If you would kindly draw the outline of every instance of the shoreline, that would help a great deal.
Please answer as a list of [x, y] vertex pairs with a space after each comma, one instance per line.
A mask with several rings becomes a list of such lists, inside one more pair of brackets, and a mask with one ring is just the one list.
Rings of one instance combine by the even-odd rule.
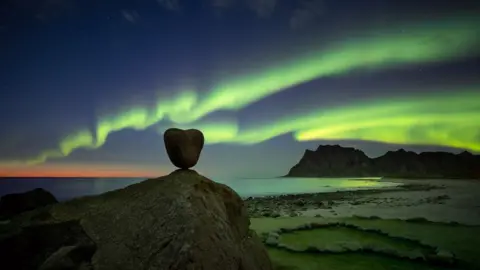
[[388, 181], [392, 181], [402, 184], [398, 186], [374, 189], [354, 190], [318, 193], [309, 193], [259, 197], [251, 197], [244, 199], [250, 218], [306, 217], [345, 218], [357, 216], [366, 217], [378, 217], [384, 219], [409, 219], [422, 218], [434, 222], [455, 222], [467, 225], [480, 225], [480, 202], [477, 198], [480, 194], [480, 183], [476, 181], [464, 181], [440, 179], [430, 180], [384, 179]]
[[280, 176], [275, 178], [337, 178], [341, 179], [360, 180], [368, 179], [377, 180], [449, 180], [472, 181], [480, 181], [480, 178], [473, 178], [453, 177], [443, 177], [437, 176], [439, 177], [420, 176], [414, 177], [406, 176], [400, 177], [402, 176], [367, 176], [363, 177], [355, 176]]
[[395, 192], [424, 191], [429, 191], [433, 189], [442, 189], [442, 187], [426, 184], [402, 184], [398, 186], [390, 187], [365, 189], [310, 193], [288, 194], [251, 197], [244, 198], [250, 217], [289, 217], [301, 216], [303, 212], [313, 209], [330, 209], [339, 204], [339, 201], [351, 200], [357, 198], [373, 194], [377, 194]]

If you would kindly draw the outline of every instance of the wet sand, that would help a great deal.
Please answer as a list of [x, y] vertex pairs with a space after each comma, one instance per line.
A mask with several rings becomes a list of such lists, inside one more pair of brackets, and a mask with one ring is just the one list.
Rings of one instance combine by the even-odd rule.
[[456, 222], [469, 225], [480, 225], [480, 181], [476, 180], [421, 180], [385, 179], [379, 181], [385, 181], [403, 183], [401, 187], [368, 190], [322, 193], [290, 195], [250, 198], [245, 200], [251, 217], [305, 216], [309, 217], [319, 216], [329, 218], [334, 218], [358, 216], [367, 217], [375, 216], [384, 219], [401, 219], [424, 218], [430, 221], [441, 222]]

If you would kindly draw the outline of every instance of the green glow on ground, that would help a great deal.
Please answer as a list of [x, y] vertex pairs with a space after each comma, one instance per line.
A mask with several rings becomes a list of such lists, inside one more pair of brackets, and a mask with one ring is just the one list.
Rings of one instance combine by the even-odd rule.
[[251, 144], [258, 143], [288, 132], [294, 132], [296, 140], [331, 139], [360, 139], [394, 143], [417, 144], [434, 144], [480, 150], [479, 141], [475, 142], [477, 134], [479, 119], [478, 95], [460, 93], [443, 98], [430, 97], [400, 101], [391, 100], [371, 102], [367, 105], [346, 107], [318, 112], [305, 116], [297, 116], [279, 121], [274, 120], [269, 124], [253, 130], [240, 131], [236, 123], [195, 123], [210, 113], [220, 110], [239, 110], [255, 102], [296, 85], [327, 76], [343, 75], [355, 70], [368, 69], [382, 69], [394, 66], [446, 61], [463, 57], [480, 45], [480, 37], [478, 27], [480, 20], [466, 17], [456, 20], [447, 20], [420, 25], [408, 25], [404, 32], [393, 34], [378, 35], [360, 40], [350, 40], [334, 44], [328, 49], [309, 53], [282, 64], [261, 70], [255, 70], [246, 75], [233, 78], [226, 78], [218, 82], [203, 98], [194, 90], [180, 91], [178, 96], [172, 99], [159, 101], [155, 108], [140, 106], [131, 108], [117, 114], [99, 118], [94, 133], [86, 130], [68, 136], [59, 143], [59, 150], [49, 150], [28, 162], [33, 163], [40, 163], [48, 159], [67, 156], [79, 148], [98, 148], [104, 145], [110, 134], [125, 129], [144, 130], [164, 120], [169, 120], [176, 124], [200, 128], [206, 133], [206, 143], [232, 143]]

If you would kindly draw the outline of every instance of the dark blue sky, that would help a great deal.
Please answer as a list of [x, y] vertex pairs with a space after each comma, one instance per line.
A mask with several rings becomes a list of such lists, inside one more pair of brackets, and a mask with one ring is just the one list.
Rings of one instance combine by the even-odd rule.
[[[416, 24], [428, 25], [425, 29], [449, 27], [441, 25], [442, 20], [460, 21], [459, 26], [450, 31], [467, 31], [465, 42], [479, 45], [479, 32], [471, 29], [479, 26], [462, 22], [480, 11], [479, 1], [454, 1], [308, 0], [144, 0], [140, 1], [46, 0], [5, 0], [0, 3], [0, 168], [0, 175], [32, 170], [23, 161], [34, 158], [45, 151], [57, 149], [63, 138], [80, 129], [88, 129], [95, 135], [99, 120], [103, 115], [120, 115], [130, 107], [151, 107], [161, 97], [166, 100], [193, 85], [203, 100], [221, 82], [235, 81], [236, 76], [246, 75], [254, 77], [265, 69], [284, 66], [308, 52], [330, 48], [334, 42], [347, 42], [354, 46], [356, 41], [368, 38], [368, 32], [379, 38], [417, 30]], [[198, 120], [216, 121], [234, 119], [243, 127], [266, 125], [293, 115], [302, 115], [318, 109], [355, 104], [360, 100], [395, 99], [399, 96], [416, 96], [423, 93], [434, 95], [438, 91], [479, 91], [478, 51], [466, 46], [449, 56], [439, 55], [435, 61], [413, 61], [404, 57], [389, 68], [370, 66], [368, 60], [359, 68], [333, 76], [327, 75], [292, 86], [232, 111], [217, 109]], [[364, 142], [360, 140], [298, 142], [288, 133], [278, 135], [260, 143], [244, 145], [225, 142], [205, 147], [198, 170], [210, 175], [235, 176], [270, 176], [284, 174], [301, 156], [305, 148], [314, 148], [320, 143], [338, 143], [357, 146], [371, 156], [400, 147], [396, 144]], [[162, 138], [156, 128], [171, 126], [167, 119], [142, 130], [133, 130], [127, 127], [110, 134], [105, 144], [95, 150], [78, 148], [63, 158], [51, 158], [35, 167], [36, 172], [53, 172], [74, 165], [76, 171], [95, 167], [97, 171], [103, 166], [114, 168], [123, 166], [132, 172], [161, 173], [172, 169], [165, 155]], [[441, 149], [434, 146], [424, 147], [405, 145], [401, 147], [414, 150]], [[275, 72], [270, 80], [281, 80], [282, 75]], [[440, 35], [435, 42], [445, 42]], [[254, 90], [245, 89], [245, 95]]]

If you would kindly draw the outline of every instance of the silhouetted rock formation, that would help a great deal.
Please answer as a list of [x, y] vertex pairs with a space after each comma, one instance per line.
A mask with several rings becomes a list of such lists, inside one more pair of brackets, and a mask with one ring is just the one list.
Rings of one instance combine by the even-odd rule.
[[10, 231], [7, 235], [0, 234], [0, 253], [2, 257], [1, 264], [1, 269], [40, 269], [44, 270], [51, 269], [91, 269], [91, 258], [96, 248], [94, 242], [88, 237], [78, 221], [78, 220], [46, 224], [34, 224], [26, 226], [21, 229]]
[[[178, 170], [167, 176], [149, 180], [100, 195], [80, 198], [24, 213], [13, 218], [9, 224], [0, 224], [0, 243], [2, 258], [9, 246], [30, 245], [36, 247], [16, 251], [23, 261], [33, 262], [32, 267], [23, 268], [21, 263], [17, 262], [15, 269], [37, 269], [42, 265], [43, 269], [53, 269], [59, 265], [71, 265], [73, 261], [79, 263], [73, 269], [136, 269], [198, 269], [221, 270], [272, 270], [271, 263], [265, 248], [255, 233], [249, 229], [249, 219], [242, 200], [233, 190], [226, 186], [212, 181], [191, 170]], [[64, 229], [66, 223], [82, 227], [73, 229], [76, 233], [70, 234], [61, 232], [53, 237], [48, 232], [56, 226]], [[83, 230], [93, 244], [89, 244], [82, 235]]]
[[7, 219], [13, 216], [26, 211], [32, 210], [36, 208], [59, 202], [50, 192], [40, 188], [38, 188], [24, 193], [9, 194], [5, 195], [0, 198], [0, 219]]
[[453, 178], [480, 179], [480, 156], [472, 154], [466, 151], [459, 154], [455, 154], [446, 152], [424, 152], [419, 154], [401, 149], [397, 151], [389, 151], [385, 155], [375, 158], [370, 158], [361, 151], [357, 149], [344, 147], [337, 145], [328, 145], [324, 146], [319, 146], [316, 151], [306, 150], [299, 163], [292, 167], [286, 176], [293, 177], [383, 177], [410, 178]]
[[204, 137], [202, 132], [198, 130], [194, 129], [183, 130], [175, 128], [169, 128], [164, 134], [164, 141], [167, 153], [171, 162], [177, 167], [183, 169], [187, 169], [191, 168], [196, 165], [199, 159], [202, 149], [204, 145]]
[[65, 270], [69, 269], [76, 270], [88, 270], [93, 269], [91, 262], [91, 258], [94, 253], [96, 249], [95, 245], [92, 244], [88, 245], [79, 245], [63, 246], [60, 248], [49, 257], [45, 261], [40, 267], [39, 270]]

